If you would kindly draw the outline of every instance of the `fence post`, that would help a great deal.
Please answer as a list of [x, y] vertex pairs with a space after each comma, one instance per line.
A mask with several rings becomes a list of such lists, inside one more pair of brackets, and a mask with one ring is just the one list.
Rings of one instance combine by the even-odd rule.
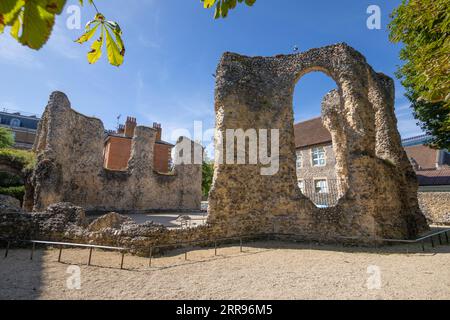
[[433, 236], [430, 237], [432, 247], [434, 248], [435, 246], [433, 238]]
[[421, 243], [422, 251], [425, 252], [425, 245], [424, 241], [421, 241]]
[[150, 246], [149, 253], [149, 267], [152, 267], [152, 258], [153, 250], [153, 246]]
[[446, 240], [447, 244], [449, 244], [449, 239], [448, 232], [445, 232]]
[[124, 260], [125, 252], [122, 252], [121, 261], [121, 265], [120, 269], [123, 270]]
[[30, 260], [33, 260], [35, 248], [35, 244], [33, 241], [31, 252]]
[[439, 234], [438, 237], [439, 237], [439, 241], [440, 245], [443, 245], [441, 234]]
[[61, 244], [59, 252], [58, 261], [60, 264], [61, 260], [61, 259], [63, 247]]
[[188, 252], [186, 249], [185, 254], [185, 261], [187, 261], [187, 256]]
[[4, 258], [7, 258], [8, 256], [9, 251], [10, 247], [10, 242], [8, 239], [7, 244], [7, 245]]
[[88, 266], [91, 266], [91, 261], [93, 248], [91, 246], [89, 253]]
[[217, 241], [216, 239], [214, 243], [215, 249], [215, 256], [217, 256]]
[[242, 254], [243, 250], [243, 241], [241, 236], [240, 238], [240, 251]]

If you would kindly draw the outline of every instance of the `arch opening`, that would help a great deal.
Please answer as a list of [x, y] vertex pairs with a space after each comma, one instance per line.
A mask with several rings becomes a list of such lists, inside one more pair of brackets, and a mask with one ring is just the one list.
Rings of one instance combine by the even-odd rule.
[[345, 182], [339, 169], [343, 164], [337, 162], [343, 162], [329, 127], [331, 124], [330, 113], [338, 112], [340, 107], [340, 99], [338, 93], [338, 85], [325, 71], [314, 69], [302, 74], [296, 82], [293, 99], [296, 171], [298, 186], [302, 194], [312, 201], [319, 208], [335, 207], [346, 191]]

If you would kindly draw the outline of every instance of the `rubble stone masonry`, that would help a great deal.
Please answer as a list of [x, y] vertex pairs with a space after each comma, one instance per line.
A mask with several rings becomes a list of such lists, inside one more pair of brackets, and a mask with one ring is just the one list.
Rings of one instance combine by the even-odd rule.
[[[34, 150], [38, 157], [38, 163], [30, 180], [32, 192], [27, 192], [25, 203], [29, 204], [28, 210], [42, 211], [50, 205], [59, 202], [69, 202], [90, 211], [125, 211], [132, 212], [148, 210], [200, 210], [202, 196], [201, 183], [202, 177], [201, 164], [185, 164], [177, 165], [171, 174], [158, 174], [153, 167], [154, 147], [157, 130], [142, 126], [137, 127], [133, 138], [131, 156], [126, 171], [112, 171], [104, 168], [103, 149], [104, 126], [100, 120], [85, 116], [73, 110], [66, 95], [60, 92], [54, 92], [51, 97], [39, 126]], [[180, 142], [185, 141], [183, 137]]]
[[[414, 171], [402, 147], [394, 109], [394, 81], [383, 74], [375, 72], [367, 63], [363, 55], [345, 44], [337, 44], [292, 55], [281, 55], [273, 57], [250, 57], [225, 52], [217, 71], [215, 100], [216, 130], [224, 136], [227, 129], [278, 129], [280, 133], [279, 172], [272, 176], [262, 176], [260, 172], [263, 165], [215, 164], [215, 177], [209, 199], [209, 224], [220, 225], [222, 232], [228, 235], [268, 232], [294, 233], [320, 240], [347, 237], [413, 238], [428, 228], [426, 220], [419, 208], [417, 196], [418, 185]], [[346, 192], [335, 207], [319, 209], [301, 193], [296, 180], [296, 153], [294, 139], [293, 94], [296, 83], [303, 75], [316, 71], [323, 72], [335, 80], [339, 90], [332, 92], [325, 98], [322, 117], [324, 124], [331, 133], [336, 157], [336, 171], [339, 180], [343, 181]]]

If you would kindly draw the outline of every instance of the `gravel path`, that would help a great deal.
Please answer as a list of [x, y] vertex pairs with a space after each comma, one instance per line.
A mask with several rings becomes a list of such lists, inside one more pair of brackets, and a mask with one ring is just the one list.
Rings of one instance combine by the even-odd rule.
[[[84, 266], [88, 257], [88, 250], [71, 249], [63, 250], [63, 263], [57, 263], [58, 250], [50, 249], [37, 251], [33, 263], [29, 259], [30, 252], [26, 250], [13, 250], [7, 259], [0, 258], [0, 298], [5, 299], [450, 299], [450, 246], [444, 246], [428, 253], [406, 253], [406, 247], [383, 248], [383, 254], [373, 249], [366, 249], [302, 245], [270, 242], [253, 244], [240, 253], [238, 247], [220, 248], [218, 257], [214, 257], [214, 250], [208, 249], [190, 252], [185, 262], [183, 252], [176, 252], [171, 255], [154, 260], [152, 269], [148, 267], [148, 259], [131, 256], [125, 257], [125, 267], [129, 270], [119, 270], [121, 254], [95, 251], [92, 259], [93, 267]], [[81, 265], [81, 290], [68, 289], [66, 283], [70, 275], [66, 271], [70, 265]], [[367, 284], [378, 283], [373, 276], [379, 270], [381, 274], [381, 289], [368, 290]]]

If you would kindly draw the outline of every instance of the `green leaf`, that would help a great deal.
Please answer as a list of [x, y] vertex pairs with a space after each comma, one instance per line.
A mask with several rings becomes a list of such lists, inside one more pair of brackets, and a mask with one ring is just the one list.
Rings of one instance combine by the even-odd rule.
[[11, 36], [12, 36], [17, 40], [19, 40], [19, 35], [21, 27], [21, 25], [23, 18], [23, 12], [22, 10], [19, 14], [18, 18], [15, 20], [13, 24], [10, 32]]
[[118, 66], [122, 65], [124, 58], [119, 47], [113, 39], [108, 29], [109, 28], [105, 28], [106, 32], [106, 43], [109, 63], [114, 66]]
[[204, 8], [207, 9], [208, 9], [213, 6], [216, 1], [217, 0], [206, 0], [202, 1], [204, 2]]
[[115, 36], [117, 45], [120, 51], [120, 53], [123, 57], [125, 54], [125, 48], [124, 43], [122, 39], [122, 32], [120, 26], [116, 22], [108, 21], [108, 24], [113, 32]]
[[12, 26], [11, 35], [15, 38], [22, 44], [36, 50], [40, 49], [48, 40], [52, 31], [54, 24], [56, 15], [61, 13], [67, 0], [0, 0], [0, 33], [4, 32], [5, 26]]
[[104, 32], [104, 27], [102, 24], [101, 29], [101, 34], [99, 38], [92, 44], [91, 49], [91, 50], [87, 55], [88, 62], [91, 64], [95, 64], [100, 58], [102, 55], [102, 49], [104, 37], [103, 38]]
[[223, 17], [221, 18], [226, 18], [230, 9], [234, 9], [236, 8], [238, 3], [244, 3], [248, 6], [252, 6], [255, 4], [256, 0], [201, 0], [205, 9], [209, 9], [216, 5], [215, 7], [214, 18], [217, 19]]
[[90, 21], [94, 23], [88, 23], [86, 32], [75, 41], [76, 42], [80, 44], [81, 44], [90, 40], [94, 35], [100, 25], [100, 23], [96, 21]]
[[11, 26], [16, 23], [16, 21], [18, 18], [19, 14], [23, 9], [25, 2], [24, 0], [1, 0], [0, 3], [0, 34], [4, 32], [5, 25], [6, 26]]
[[23, 18], [23, 23], [22, 34], [19, 39], [20, 43], [29, 47], [36, 50], [41, 48], [47, 41], [50, 35], [54, 25], [55, 19], [55, 15], [47, 11], [39, 5], [37, 0], [26, 1]]

